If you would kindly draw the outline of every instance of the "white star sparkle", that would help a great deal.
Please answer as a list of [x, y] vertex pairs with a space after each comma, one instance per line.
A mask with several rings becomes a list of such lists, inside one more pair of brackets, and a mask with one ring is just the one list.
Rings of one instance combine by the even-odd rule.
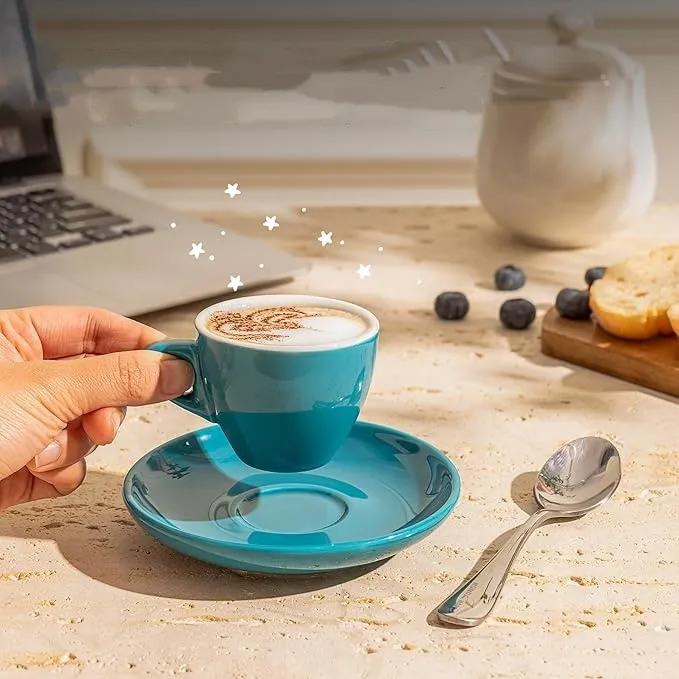
[[170, 223], [170, 228], [175, 229], [177, 226], [176, 221], [175, 223], [174, 221]]
[[371, 276], [371, 265], [363, 265], [362, 263], [356, 271], [357, 274], [362, 280], [366, 278]]
[[267, 216], [262, 224], [265, 227], [271, 232], [280, 225], [276, 220], [276, 216], [275, 215], [271, 217]]
[[302, 207], [301, 210], [302, 213], [306, 213], [307, 212], [307, 208], [306, 207]]
[[232, 292], [237, 292], [237, 290], [245, 284], [241, 280], [240, 274], [235, 277], [230, 275], [230, 283], [226, 286], [234, 291]]
[[321, 244], [324, 248], [327, 245], [332, 244], [332, 238], [333, 232], [328, 232], [322, 231], [318, 239], [317, 239]]
[[242, 193], [238, 187], [238, 183], [233, 184], [229, 183], [224, 191], [224, 193], [228, 195], [232, 200], [236, 195], [240, 195]]
[[200, 256], [206, 252], [203, 248], [203, 243], [201, 242], [199, 243], [192, 243], [192, 247], [189, 253], [189, 255], [194, 257], [197, 260]]

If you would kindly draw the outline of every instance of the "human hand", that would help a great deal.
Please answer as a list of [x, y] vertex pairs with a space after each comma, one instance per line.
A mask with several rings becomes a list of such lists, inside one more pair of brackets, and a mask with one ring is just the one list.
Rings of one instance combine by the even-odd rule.
[[84, 458], [97, 446], [108, 444], [113, 440], [129, 406], [144, 405], [174, 398], [192, 387], [193, 373], [188, 362], [143, 348], [165, 336], [150, 327], [104, 310], [78, 307], [34, 307], [24, 309], [0, 311], [0, 510], [19, 503], [62, 496], [74, 491], [83, 481], [86, 469]]

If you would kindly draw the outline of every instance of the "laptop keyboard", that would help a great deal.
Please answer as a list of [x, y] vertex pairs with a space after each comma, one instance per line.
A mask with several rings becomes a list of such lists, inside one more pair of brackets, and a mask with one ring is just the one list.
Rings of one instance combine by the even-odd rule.
[[133, 224], [130, 220], [79, 198], [62, 190], [44, 189], [4, 197], [0, 197], [0, 264], [43, 255], [149, 233], [154, 231], [153, 227]]

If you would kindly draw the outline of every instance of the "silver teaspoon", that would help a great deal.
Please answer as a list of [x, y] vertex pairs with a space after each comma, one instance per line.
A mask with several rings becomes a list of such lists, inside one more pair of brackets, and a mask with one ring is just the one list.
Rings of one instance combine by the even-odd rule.
[[534, 484], [534, 497], [540, 508], [518, 527], [510, 538], [484, 566], [439, 606], [437, 613], [439, 620], [445, 623], [468, 627], [479, 625], [491, 612], [498, 599], [516, 556], [534, 530], [549, 520], [580, 517], [603, 504], [613, 495], [622, 478], [620, 454], [610, 441], [597, 437], [583, 437], [569, 442], [554, 452], [541, 469]]

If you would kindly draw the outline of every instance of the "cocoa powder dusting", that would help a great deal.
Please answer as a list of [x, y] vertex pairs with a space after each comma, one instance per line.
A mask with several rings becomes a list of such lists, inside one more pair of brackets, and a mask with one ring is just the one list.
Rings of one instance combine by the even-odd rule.
[[207, 324], [208, 329], [229, 338], [240, 339], [238, 338], [256, 339], [260, 341], [273, 342], [282, 339], [279, 331], [294, 330], [305, 328], [300, 318], [316, 317], [322, 315], [318, 312], [291, 306], [283, 306], [237, 311], [216, 311], [210, 317]]

